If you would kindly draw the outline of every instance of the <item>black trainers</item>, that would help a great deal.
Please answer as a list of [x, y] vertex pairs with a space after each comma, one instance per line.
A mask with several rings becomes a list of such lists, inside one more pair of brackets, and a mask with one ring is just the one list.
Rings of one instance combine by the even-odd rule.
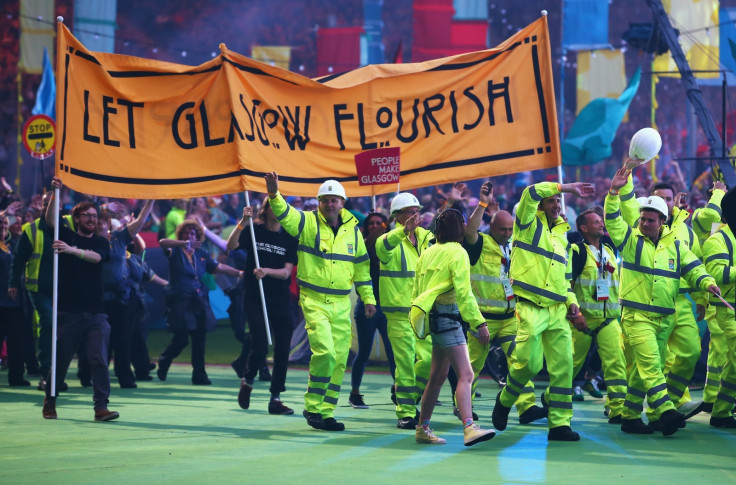
[[362, 394], [355, 394], [351, 393], [349, 396], [348, 401], [351, 406], [356, 409], [369, 409], [369, 406], [365, 404]]
[[158, 363], [158, 367], [156, 371], [157, 373], [157, 377], [162, 381], [166, 381], [169, 368], [171, 364], [171, 361], [164, 359], [159, 359]]
[[621, 431], [626, 433], [635, 434], [651, 434], [655, 431], [653, 427], [649, 424], [645, 424], [641, 418], [631, 419], [631, 420], [621, 418]]
[[[238, 395], [238, 403], [241, 408], [246, 410], [249, 408], [250, 398], [251, 393], [253, 389], [253, 386], [246, 383], [245, 380], [241, 380], [240, 389]], [[269, 409], [270, 411], [270, 404]]]
[[211, 385], [212, 383], [210, 379], [208, 377], [206, 373], [200, 373], [196, 374], [192, 374], [192, 384], [195, 385]]
[[396, 427], [399, 429], [410, 429], [414, 430], [418, 423], [417, 419], [414, 417], [404, 417], [399, 419], [398, 419]]
[[608, 420], [608, 423], [611, 424], [619, 424], [619, 425], [623, 423], [622, 415], [617, 415], [612, 417], [611, 416]]
[[710, 425], [715, 427], [720, 428], [736, 429], [736, 420], [732, 415], [727, 417], [710, 417]]
[[580, 437], [578, 433], [571, 430], [570, 426], [560, 426], [553, 428], [549, 429], [548, 436], [548, 441], [579, 441]]
[[331, 417], [323, 419], [323, 430], [328, 431], [344, 431], [345, 427], [343, 423], [336, 421], [334, 417]]
[[685, 416], [673, 409], [664, 412], [657, 421], [650, 421], [650, 425], [657, 431], [661, 431], [663, 436], [669, 436], [674, 434], [679, 429], [685, 427]]
[[269, 402], [268, 409], [269, 414], [276, 415], [290, 415], [294, 414], [294, 410], [284, 405], [279, 399], [274, 399]]
[[259, 371], [259, 381], [269, 382], [272, 380], [272, 376], [267, 365], [264, 365]]
[[243, 370], [244, 372], [244, 367], [242, 363], [239, 359], [232, 361], [230, 365], [233, 369], [238, 377], [242, 379], [244, 377]]
[[708, 413], [708, 414], [712, 413], [714, 403], [708, 402], [704, 402], [702, 406], [702, 408], [701, 412]]
[[522, 413], [519, 417], [519, 424], [528, 424], [541, 419], [547, 418], [549, 409], [534, 405]]
[[501, 395], [502, 391], [499, 391], [496, 398], [496, 403], [493, 409], [492, 416], [492, 423], [495, 429], [501, 431], [505, 430], [507, 426], [509, 411], [510, 413], [511, 408], [503, 405], [500, 400]]
[[302, 415], [306, 418], [308, 425], [315, 429], [321, 430], [324, 429], [324, 421], [320, 413], [311, 413], [304, 410]]

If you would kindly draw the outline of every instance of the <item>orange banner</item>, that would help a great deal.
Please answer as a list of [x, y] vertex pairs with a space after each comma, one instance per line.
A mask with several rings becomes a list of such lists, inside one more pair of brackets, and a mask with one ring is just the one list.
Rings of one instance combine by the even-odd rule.
[[194, 67], [134, 57], [88, 51], [60, 24], [57, 71], [57, 175], [71, 188], [85, 193], [128, 198], [176, 198], [239, 192], [245, 190], [265, 191], [264, 173], [277, 171], [283, 194], [313, 196], [321, 182], [330, 177], [344, 183], [349, 197], [396, 191], [396, 185], [360, 185], [354, 156], [380, 147], [400, 148], [400, 190], [556, 166], [560, 157], [547, 22], [544, 16], [493, 49], [414, 64], [374, 65], [314, 80], [249, 59], [221, 45], [221, 54], [207, 63]]

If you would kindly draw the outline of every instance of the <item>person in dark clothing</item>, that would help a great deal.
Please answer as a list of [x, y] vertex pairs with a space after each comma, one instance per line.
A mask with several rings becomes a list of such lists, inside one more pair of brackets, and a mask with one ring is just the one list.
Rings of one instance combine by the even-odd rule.
[[274, 364], [270, 389], [271, 395], [268, 408], [270, 414], [293, 414], [293, 410], [281, 403], [280, 396], [285, 384], [290, 346], [294, 326], [289, 305], [289, 281], [293, 268], [297, 261], [297, 240], [285, 232], [271, 210], [267, 199], [259, 215], [260, 223], [249, 224], [253, 213], [252, 207], [245, 207], [240, 221], [229, 237], [228, 250], [252, 248], [251, 230], [255, 236], [259, 261], [257, 266], [252, 249], [248, 254], [245, 273], [245, 310], [248, 318], [251, 341], [250, 349], [243, 372], [238, 399], [241, 408], [248, 409], [255, 378], [268, 352], [267, 334], [258, 281], [262, 281], [270, 327], [274, 342]]
[[177, 239], [161, 239], [160, 243], [169, 261], [169, 286], [166, 298], [168, 307], [167, 318], [168, 329], [173, 333], [172, 341], [159, 357], [157, 375], [161, 381], [165, 381], [171, 363], [187, 345], [191, 336], [192, 346], [191, 361], [193, 369], [192, 380], [193, 385], [211, 385], [205, 369], [205, 355], [206, 333], [214, 330], [217, 323], [210, 307], [207, 286], [201, 279], [207, 273], [222, 272], [229, 275], [242, 277], [243, 272], [224, 264], [218, 263], [201, 248], [204, 235], [199, 223], [194, 220], [186, 220], [178, 225], [175, 232]]
[[[50, 374], [42, 414], [45, 419], [56, 419], [57, 415], [55, 407], [59, 386], [63, 381], [74, 353], [80, 344], [84, 344], [89, 365], [94, 392], [93, 397], [95, 413], [94, 419], [98, 421], [109, 421], [119, 418], [119, 413], [107, 409], [110, 391], [110, 382], [107, 359], [110, 331], [102, 297], [102, 262], [109, 258], [109, 243], [95, 234], [98, 212], [94, 203], [87, 201], [76, 204], [72, 211], [72, 219], [76, 232], [64, 226], [59, 226], [59, 239], [52, 242], [52, 247], [59, 255], [58, 315], [56, 383], [54, 396], [51, 392]], [[51, 229], [57, 223], [51, 203], [45, 214], [46, 222]], [[61, 188], [61, 181], [55, 176], [51, 185]]]
[[[370, 258], [370, 270], [372, 283], [377, 302], [377, 313], [371, 318], [365, 318], [364, 305], [361, 299], [357, 301], [354, 312], [354, 316], [358, 338], [358, 350], [351, 366], [351, 391], [348, 402], [355, 409], [366, 409], [370, 407], [364, 401], [360, 389], [365, 368], [372, 349], [375, 333], [377, 329], [383, 341], [390, 370], [393, 379], [395, 372], [395, 366], [392, 348], [389, 340], [386, 317], [380, 309], [379, 290], [379, 280], [380, 262], [377, 257], [375, 247], [377, 238], [386, 232], [388, 227], [388, 221], [385, 215], [377, 212], [372, 212], [363, 221], [362, 231], [367, 251]], [[395, 404], [394, 385], [391, 389], [391, 397]]]
[[22, 339], [22, 307], [15, 293], [8, 292], [12, 256], [15, 246], [15, 241], [9, 238], [9, 222], [7, 216], [0, 212], [0, 312], [2, 316], [0, 320], [0, 346], [4, 338], [6, 343], [8, 363], [8, 385], [13, 386], [30, 386], [30, 382], [23, 378], [24, 366]]

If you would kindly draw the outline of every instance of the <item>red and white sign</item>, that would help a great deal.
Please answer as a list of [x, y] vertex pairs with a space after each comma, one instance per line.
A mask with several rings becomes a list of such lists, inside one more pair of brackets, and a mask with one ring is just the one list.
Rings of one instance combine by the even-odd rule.
[[369, 185], [398, 184], [400, 176], [400, 147], [389, 147], [387, 148], [380, 148], [363, 152], [355, 155], [355, 161], [358, 177], [359, 185]]

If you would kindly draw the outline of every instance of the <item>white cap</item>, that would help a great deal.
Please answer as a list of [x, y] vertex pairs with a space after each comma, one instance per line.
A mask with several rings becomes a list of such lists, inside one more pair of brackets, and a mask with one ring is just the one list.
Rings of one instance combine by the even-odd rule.
[[347, 199], [344, 187], [336, 180], [331, 179], [324, 182], [320, 187], [317, 194], [317, 199], [323, 196], [328, 195], [333, 195], [338, 196], [345, 200]]
[[639, 203], [639, 210], [649, 209], [657, 211], [664, 215], [665, 219], [669, 217], [668, 211], [668, 207], [665, 200], [658, 196], [652, 195], [650, 196], [637, 198], [637, 202]]
[[405, 208], [410, 207], [418, 207], [420, 210], [422, 207], [418, 200], [413, 194], [409, 193], [398, 193], [393, 199], [391, 203], [390, 210], [392, 214]]
[[647, 162], [655, 157], [659, 152], [662, 146], [662, 140], [660, 135], [657, 130], [647, 127], [636, 132], [631, 140], [629, 150], [629, 157], [633, 159], [643, 160], [641, 163]]

